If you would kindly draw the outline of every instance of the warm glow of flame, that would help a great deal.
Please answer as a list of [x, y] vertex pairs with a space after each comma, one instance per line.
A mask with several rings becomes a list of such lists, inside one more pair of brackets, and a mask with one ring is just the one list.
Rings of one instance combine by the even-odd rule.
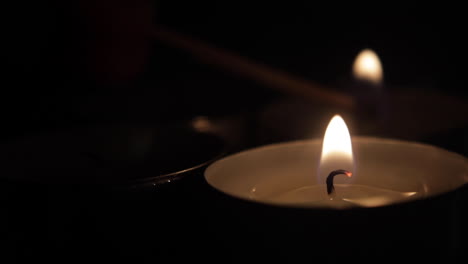
[[322, 158], [327, 157], [331, 155], [336, 155], [336, 154], [352, 156], [352, 151], [351, 140], [349, 132], [347, 127], [343, 119], [339, 115], [335, 115], [331, 120], [326, 130], [323, 142], [322, 151]]
[[212, 130], [213, 126], [212, 122], [206, 117], [202, 116], [197, 116], [199, 117], [195, 117], [192, 121], [192, 125], [195, 130], [201, 132], [207, 132], [211, 130]]
[[352, 172], [345, 176], [352, 177], [354, 170], [353, 154], [350, 134], [346, 125], [341, 116], [335, 115], [331, 120], [326, 130], [323, 141], [321, 157], [320, 161], [318, 179], [319, 183], [324, 183], [326, 178], [330, 172], [339, 169], [343, 169]]
[[381, 63], [379, 58], [376, 53], [372, 50], [369, 49], [365, 49], [359, 53], [354, 62], [353, 67], [353, 73], [354, 77], [358, 79], [358, 80], [370, 82], [374, 84], [380, 84], [383, 80], [383, 71]]

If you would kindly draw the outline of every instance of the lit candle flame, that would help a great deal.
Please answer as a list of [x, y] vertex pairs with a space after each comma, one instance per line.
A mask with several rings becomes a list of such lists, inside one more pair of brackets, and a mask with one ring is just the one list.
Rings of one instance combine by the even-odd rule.
[[350, 136], [349, 131], [344, 121], [341, 116], [335, 115], [331, 120], [326, 130], [323, 142], [322, 151], [322, 159], [334, 155], [338, 154], [342, 154], [352, 156], [352, 151], [351, 140]]
[[351, 177], [354, 173], [354, 167], [352, 145], [350, 134], [348, 129], [344, 121], [341, 116], [335, 115], [331, 120], [326, 130], [323, 141], [319, 168], [318, 179], [317, 179], [319, 183], [325, 183], [326, 178], [331, 171], [341, 169], [351, 172], [345, 176]]
[[359, 53], [354, 62], [353, 67], [353, 74], [356, 79], [369, 82], [375, 85], [382, 83], [383, 79], [383, 71], [382, 67], [381, 62], [377, 54], [372, 50], [368, 49], [364, 49]]

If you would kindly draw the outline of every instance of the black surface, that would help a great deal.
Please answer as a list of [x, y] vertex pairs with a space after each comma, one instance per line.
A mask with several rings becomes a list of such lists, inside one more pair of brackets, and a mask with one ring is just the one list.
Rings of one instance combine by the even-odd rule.
[[[146, 27], [161, 23], [180, 32], [297, 75], [326, 84], [342, 84], [348, 82], [351, 63], [358, 51], [366, 47], [374, 48], [382, 59], [386, 83], [393, 87], [455, 95], [466, 101], [465, 67], [465, 10], [454, 6], [435, 6], [343, 7], [313, 3], [210, 3], [167, 1], [77, 1], [11, 2], [2, 9], [1, 77], [0, 116], [2, 123], [0, 138], [2, 149], [0, 192], [0, 263], [58, 262], [63, 263], [103, 262], [150, 263], [200, 260], [219, 263], [237, 263], [252, 260], [266, 260], [318, 262], [314, 258], [321, 254], [324, 263], [352, 259], [374, 263], [403, 261], [408, 252], [414, 261], [466, 262], [468, 230], [463, 224], [468, 220], [466, 188], [431, 201], [403, 206], [368, 211], [323, 213], [265, 207], [233, 200], [210, 189], [202, 179], [203, 166], [177, 181], [135, 191], [115, 190], [92, 184], [65, 184], [61, 182], [21, 181], [4, 174], [55, 177], [90, 179], [98, 176], [132, 178], [135, 170], [141, 175], [153, 175], [192, 166], [218, 155], [219, 141], [183, 133], [163, 134], [161, 143], [167, 151], [160, 163], [167, 166], [156, 168], [149, 155], [135, 156], [130, 143], [160, 132], [155, 127], [166, 129], [177, 123], [202, 115], [221, 119], [226, 125], [228, 138], [236, 138], [234, 150], [298, 137], [300, 128], [285, 122], [275, 125], [290, 128], [290, 134], [275, 131], [261, 113], [274, 102], [289, 99], [283, 94], [201, 63], [183, 52], [146, 38], [141, 32]], [[421, 138], [412, 138], [468, 156], [467, 124]], [[323, 133], [319, 123], [329, 115], [330, 109], [315, 108], [310, 136]], [[93, 127], [110, 127], [118, 130], [94, 134], [91, 145], [84, 134], [74, 132]], [[14, 147], [26, 139], [40, 146], [42, 150], [32, 152]], [[302, 112], [285, 112], [278, 107], [288, 121]], [[70, 140], [62, 131], [73, 131], [80, 140]], [[36, 167], [23, 165], [24, 155], [35, 162]], [[41, 170], [44, 164], [56, 164]]]
[[45, 132], [32, 136], [21, 137], [2, 145], [0, 155], [4, 163], [1, 170], [1, 178], [5, 180], [31, 182], [46, 184], [99, 184], [105, 186], [145, 183], [145, 181], [154, 182], [176, 179], [186, 171], [194, 170], [218, 158], [227, 151], [225, 142], [220, 136], [212, 133], [199, 132], [192, 127], [190, 122], [160, 126], [159, 125], [118, 124], [103, 126], [90, 126], [72, 129]]

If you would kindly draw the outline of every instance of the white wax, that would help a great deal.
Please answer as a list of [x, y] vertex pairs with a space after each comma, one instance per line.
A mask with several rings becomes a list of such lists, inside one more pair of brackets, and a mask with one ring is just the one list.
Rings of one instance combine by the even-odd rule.
[[341, 208], [364, 207], [374, 207], [405, 200], [409, 197], [423, 194], [416, 192], [401, 192], [368, 186], [352, 184], [339, 184], [335, 186], [335, 192], [333, 196], [328, 195], [326, 192], [326, 185], [311, 185], [302, 187], [272, 195], [269, 197], [257, 197], [253, 191], [251, 198], [254, 199], [266, 199], [279, 204], [286, 204], [293, 203], [298, 205], [307, 206]]
[[317, 174], [322, 140], [307, 140], [275, 144], [249, 150], [229, 156], [210, 165], [205, 172], [205, 178], [211, 186], [231, 196], [258, 202], [285, 206], [304, 207], [324, 207], [337, 209], [342, 208], [383, 206], [432, 196], [453, 190], [468, 182], [468, 162], [465, 157], [433, 146], [404, 141], [364, 137], [354, 137], [352, 141], [356, 169], [351, 178], [339, 175], [335, 177], [335, 197], [331, 200], [326, 191], [325, 182], [318, 182]]

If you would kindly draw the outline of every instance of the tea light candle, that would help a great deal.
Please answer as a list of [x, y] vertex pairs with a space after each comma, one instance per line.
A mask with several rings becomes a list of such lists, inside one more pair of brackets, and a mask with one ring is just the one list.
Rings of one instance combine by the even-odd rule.
[[[437, 147], [413, 142], [371, 137], [350, 137], [347, 127], [341, 117], [335, 116], [331, 121], [323, 139], [307, 140], [274, 144], [245, 151], [226, 157], [210, 165], [205, 172], [205, 179], [214, 188], [231, 196], [255, 202], [292, 207], [343, 209], [358, 207], [376, 207], [422, 199], [454, 190], [468, 183], [468, 160], [462, 156]], [[327, 177], [332, 171], [341, 169], [350, 172], [351, 177], [336, 175], [333, 180], [335, 190], [330, 196], [327, 192]]]

